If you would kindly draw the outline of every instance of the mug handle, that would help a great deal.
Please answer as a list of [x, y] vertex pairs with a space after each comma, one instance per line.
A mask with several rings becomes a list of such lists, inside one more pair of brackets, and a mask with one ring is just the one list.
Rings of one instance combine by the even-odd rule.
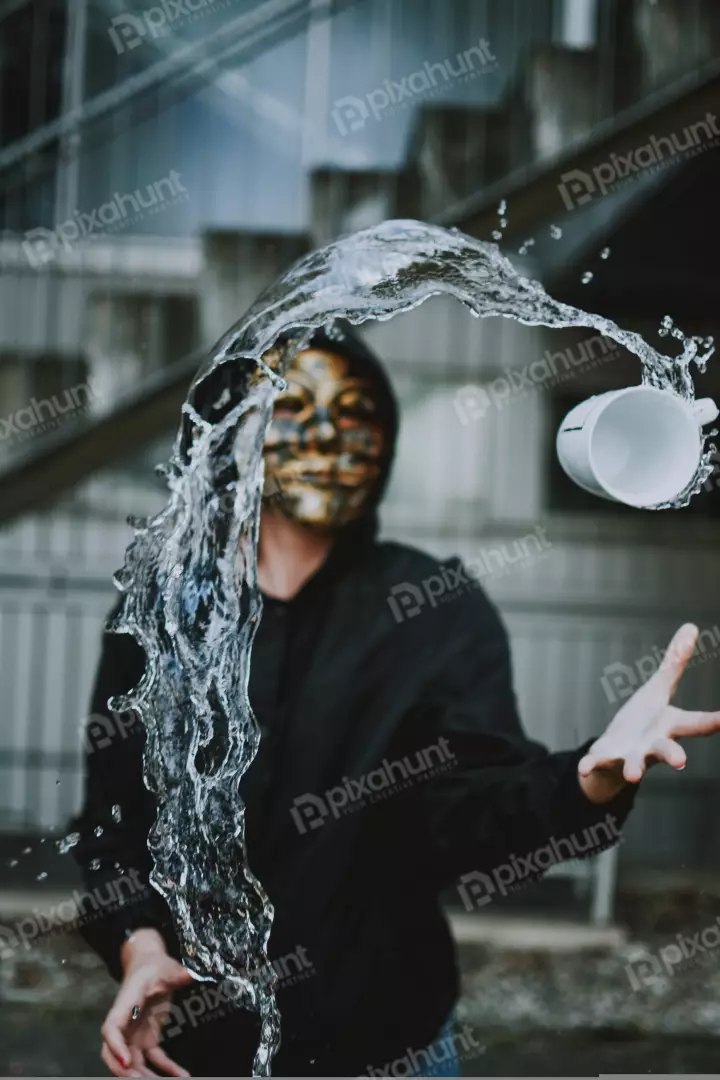
[[710, 398], [704, 398], [696, 401], [691, 405], [695, 416], [701, 427], [717, 419], [720, 411], [714, 401]]

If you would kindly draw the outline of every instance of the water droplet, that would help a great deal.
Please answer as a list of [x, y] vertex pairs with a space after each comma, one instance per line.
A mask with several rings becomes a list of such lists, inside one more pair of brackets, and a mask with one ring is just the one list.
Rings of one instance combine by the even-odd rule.
[[554, 224], [550, 225], [550, 234], [553, 239], [560, 239], [562, 236], [562, 228]]
[[502, 239], [503, 233], [499, 230], [496, 229], [491, 232], [492, 239], [498, 241]]
[[609, 256], [611, 252], [611, 248], [606, 246], [602, 250], [600, 253], [600, 259], [606, 260]]
[[90, 870], [96, 871], [100, 869], [100, 860], [96, 858], [90, 861], [89, 866]]
[[112, 818], [114, 822], [118, 823], [122, 820], [122, 815], [121, 806], [118, 804], [113, 804], [111, 811]]
[[507, 210], [507, 203], [506, 199], [502, 199], [499, 204], [497, 209], [497, 213], [499, 217], [505, 217]]
[[58, 778], [55, 782], [56, 786], [60, 786], [61, 782]]
[[133, 1021], [137, 1020], [140, 1015], [141, 1011], [141, 1007], [137, 1005], [132, 1008], [131, 1018]]
[[48, 876], [47, 872], [41, 872], [36, 876], [36, 880], [39, 881], [45, 880]]
[[500, 225], [503, 229], [507, 227], [507, 218], [505, 217], [501, 217], [499, 221]]
[[22, 854], [28, 854], [32, 852], [32, 848], [29, 846], [22, 850]]
[[585, 271], [582, 275], [581, 280], [583, 284], [587, 284], [593, 280], [594, 275], [592, 271]]
[[98, 838], [102, 836], [104, 832], [104, 830], [102, 826], [97, 826], [94, 830], [94, 835]]
[[8, 864], [10, 867], [14, 867], [18, 865], [18, 860], [16, 859], [11, 859]]
[[67, 958], [62, 958], [61, 960], [61, 964], [63, 965], [67, 964]]
[[40, 839], [40, 844], [44, 844], [46, 842], [46, 838], [44, 837]]
[[81, 838], [79, 832], [72, 832], [62, 839], [56, 842], [57, 849], [60, 854], [65, 854], [78, 844]]
[[518, 253], [521, 255], [525, 255], [532, 246], [534, 246], [535, 242], [534, 238], [529, 238], [524, 242], [519, 249]]

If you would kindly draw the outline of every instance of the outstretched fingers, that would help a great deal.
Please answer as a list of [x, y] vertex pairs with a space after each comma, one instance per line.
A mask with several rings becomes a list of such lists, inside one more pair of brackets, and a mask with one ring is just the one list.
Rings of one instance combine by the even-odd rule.
[[611, 769], [622, 765], [623, 778], [630, 783], [637, 783], [644, 776], [648, 763], [665, 762], [675, 769], [683, 769], [687, 762], [686, 752], [672, 737], [658, 736], [648, 743], [637, 742], [620, 751], [617, 747], [604, 746], [600, 740], [578, 763], [578, 772], [581, 777], [586, 777], [596, 769]]
[[698, 627], [690, 622], [680, 627], [669, 644], [659, 668], [646, 685], [662, 686], [668, 701], [672, 699], [682, 676], [693, 654], [699, 633]]
[[609, 768], [617, 764], [622, 758], [617, 749], [607, 745], [603, 739], [599, 739], [590, 749], [578, 764], [578, 772], [580, 776], [585, 777], [598, 768]]
[[672, 727], [670, 732], [673, 737], [686, 737], [710, 735], [720, 731], [720, 711], [698, 711], [684, 710], [671, 706]]

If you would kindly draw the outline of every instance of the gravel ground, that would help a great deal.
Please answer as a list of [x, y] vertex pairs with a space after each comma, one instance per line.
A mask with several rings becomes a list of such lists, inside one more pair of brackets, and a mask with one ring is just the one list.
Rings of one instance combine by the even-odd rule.
[[634, 942], [604, 954], [495, 953], [491, 950], [463, 951], [463, 995], [459, 1010], [460, 1017], [480, 1029], [582, 1032], [639, 1037], [648, 1036], [716, 1039], [720, 1063], [720, 950], [700, 954], [673, 966], [669, 961], [683, 955], [675, 937], [657, 942]]
[[[469, 1025], [476, 1048], [463, 1053], [463, 1076], [586, 1076], [604, 1073], [720, 1073], [720, 942], [715, 948], [705, 930], [718, 925], [716, 913], [707, 911], [679, 934], [675, 925], [609, 951], [580, 953], [514, 952], [474, 946], [462, 950], [463, 993], [458, 1012], [459, 1023]], [[96, 957], [73, 934], [49, 936], [31, 950], [23, 949], [0, 958], [0, 1076], [105, 1076], [99, 1057], [99, 1028], [115, 989]]]
[[[619, 1035], [587, 1033], [486, 1031], [478, 1034], [486, 1046], [481, 1055], [463, 1060], [462, 1076], [591, 1076], [604, 1073], [717, 1074], [720, 1063], [720, 1045], [717, 1040], [698, 1040], [661, 1037], [624, 1038]], [[13, 1005], [0, 1011], [0, 1076], [51, 1077], [73, 1076], [82, 1077], [105, 1076], [106, 1072], [98, 1057], [99, 1043], [98, 1030], [104, 1014], [97, 1010], [75, 1010]]]

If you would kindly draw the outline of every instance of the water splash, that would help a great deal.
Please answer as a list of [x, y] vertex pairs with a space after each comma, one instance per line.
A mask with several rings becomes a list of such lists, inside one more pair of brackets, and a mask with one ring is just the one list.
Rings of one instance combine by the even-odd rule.
[[61, 854], [66, 854], [79, 843], [81, 837], [79, 832], [70, 832], [67, 836], [56, 842], [57, 851]]
[[[109, 629], [134, 635], [148, 656], [145, 676], [133, 691], [108, 702], [113, 710], [137, 710], [147, 731], [143, 776], [159, 807], [147, 844], [155, 862], [150, 880], [172, 912], [186, 965], [196, 978], [223, 982], [231, 1001], [259, 1012], [262, 1032], [252, 1071], [267, 1076], [281, 1034], [275, 995], [275, 974], [266, 952], [274, 909], [247, 863], [243, 808], [237, 785], [258, 750], [259, 733], [247, 696], [251, 648], [262, 605], [257, 582], [256, 548], [263, 479], [262, 446], [282, 374], [293, 353], [310, 339], [312, 331], [341, 317], [353, 324], [392, 318], [441, 293], [453, 296], [476, 317], [501, 316], [532, 326], [593, 328], [639, 357], [643, 382], [693, 400], [692, 363], [702, 369], [713, 347], [699, 355], [700, 340], [672, 334], [683, 346], [679, 357], [662, 356], [637, 334], [621, 329], [611, 320], [553, 300], [538, 283], [519, 275], [495, 244], [475, 240], [459, 232], [412, 221], [388, 221], [311, 253], [289, 269], [218, 343], [192, 384], [170, 462], [162, 471], [171, 493], [167, 507], [150, 521], [135, 521], [135, 535], [115, 582], [124, 595], [122, 609]], [[215, 402], [220, 410], [214, 424], [200, 414], [202, 394], [228, 368], [234, 376], [234, 391]], [[296, 333], [284, 350], [262, 359], [280, 334]], [[700, 467], [695, 482], [697, 491], [707, 475]]]

